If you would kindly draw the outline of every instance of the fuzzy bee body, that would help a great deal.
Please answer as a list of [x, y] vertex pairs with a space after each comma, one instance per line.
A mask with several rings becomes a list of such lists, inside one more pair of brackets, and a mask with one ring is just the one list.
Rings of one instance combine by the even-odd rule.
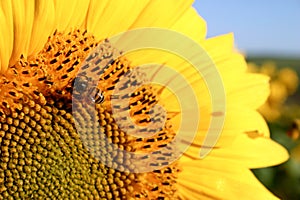
[[99, 104], [103, 103], [105, 98], [103, 92], [98, 88], [94, 86], [91, 86], [89, 78], [88, 78], [85, 76], [80, 76], [76, 78], [76, 81], [74, 81], [73, 88], [73, 94], [75, 98], [79, 100], [83, 100], [85, 99], [89, 101], [91, 101], [97, 104]]
[[89, 79], [85, 76], [79, 76], [81, 77], [77, 77], [74, 81], [74, 83], [73, 87], [76, 87], [76, 90], [81, 93], [85, 91], [88, 87]]

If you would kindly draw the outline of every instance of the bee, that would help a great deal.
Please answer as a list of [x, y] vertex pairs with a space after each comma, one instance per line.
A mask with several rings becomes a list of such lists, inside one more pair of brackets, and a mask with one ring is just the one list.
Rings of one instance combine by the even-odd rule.
[[87, 91], [88, 87], [89, 81], [88, 77], [84, 76], [77, 76], [73, 81], [73, 90], [72, 94], [74, 98], [75, 97], [78, 100], [82, 100], [85, 95], [85, 91]]
[[288, 136], [294, 140], [295, 140], [299, 139], [300, 135], [300, 119], [295, 119], [290, 130], [287, 132]]
[[75, 80], [74, 78], [73, 88], [74, 86], [79, 93], [83, 92], [88, 88], [89, 78], [85, 76], [79, 76], [78, 78], [77, 76]]
[[98, 104], [102, 104], [104, 102], [105, 98], [104, 94], [99, 88], [95, 87], [94, 87], [90, 89], [89, 95], [90, 101], [91, 99], [94, 103]]
[[85, 100], [91, 101], [97, 104], [102, 104], [104, 101], [105, 97], [103, 92], [97, 87], [91, 86], [91, 79], [85, 76], [79, 76], [74, 80], [73, 87], [73, 95], [76, 99], [81, 100]]

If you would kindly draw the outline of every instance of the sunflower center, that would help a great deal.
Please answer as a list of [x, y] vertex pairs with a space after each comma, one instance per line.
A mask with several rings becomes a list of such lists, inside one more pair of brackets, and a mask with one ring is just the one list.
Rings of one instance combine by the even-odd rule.
[[[93, 56], [88, 54], [99, 44], [93, 37], [80, 30], [76, 30], [66, 34], [57, 32], [49, 38], [43, 49], [37, 55], [27, 58], [21, 57], [18, 62], [7, 70], [6, 74], [0, 75], [0, 141], [1, 145], [0, 154], [0, 197], [6, 199], [25, 198], [43, 199], [47, 197], [59, 199], [65, 198], [72, 199], [159, 199], [176, 198], [176, 179], [179, 169], [176, 163], [169, 163], [166, 158], [172, 156], [174, 149], [170, 149], [168, 154], [159, 150], [166, 145], [174, 138], [175, 134], [168, 119], [162, 129], [152, 137], [140, 138], [130, 135], [120, 127], [120, 123], [126, 125], [126, 118], [115, 118], [112, 109], [116, 105], [112, 104], [113, 92], [116, 85], [127, 72], [134, 69], [124, 57], [113, 60], [103, 68], [99, 67], [99, 63], [105, 54]], [[136, 124], [146, 127], [149, 122], [150, 108], [157, 103], [159, 97], [154, 86], [149, 84], [137, 89], [133, 92], [122, 96], [121, 99], [128, 99], [129, 106], [119, 107], [120, 113], [129, 111], [131, 117]], [[89, 77], [90, 74], [98, 75], [100, 82], [95, 87], [91, 99], [95, 104], [90, 106], [80, 98], [82, 94], [73, 92], [76, 77]], [[155, 154], [154, 160], [145, 161], [145, 166], [161, 166], [156, 170], [145, 173], [134, 173], [135, 165], [124, 153], [115, 153], [114, 148], [133, 153], [148, 153]], [[124, 83], [121, 88], [126, 88], [140, 80], [137, 76]], [[79, 71], [84, 59], [89, 59], [89, 65], [83, 66], [84, 71]], [[104, 45], [104, 52], [110, 53], [111, 49]], [[85, 86], [84, 81], [80, 86], [84, 93]], [[144, 128], [145, 135], [152, 130]], [[76, 112], [72, 111], [72, 107], [76, 106]], [[90, 115], [94, 110], [97, 115]], [[162, 116], [157, 116], [158, 121]]]

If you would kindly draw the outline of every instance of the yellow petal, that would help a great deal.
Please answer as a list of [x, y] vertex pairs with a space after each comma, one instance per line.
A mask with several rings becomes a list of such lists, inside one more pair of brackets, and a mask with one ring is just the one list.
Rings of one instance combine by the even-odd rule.
[[238, 162], [242, 165], [246, 166], [250, 168], [260, 168], [264, 167], [273, 166], [285, 162], [289, 157], [287, 150], [277, 143], [270, 139], [256, 133], [245, 133], [238, 136], [235, 140], [233, 144], [225, 149], [216, 149], [212, 151], [209, 155], [210, 156], [221, 158], [226, 158], [230, 160], [234, 160]]
[[193, 2], [192, 0], [176, 0], [178, 1], [170, 0], [166, 0], [162, 1], [158, 0], [151, 0], [147, 5], [145, 8], [136, 19], [132, 25], [131, 28], [145, 27], [149, 26], [154, 27], [169, 27], [175, 23], [190, 6], [191, 8], [191, 6]]
[[54, 9], [54, 5], [53, 1], [36, 1], [35, 4], [34, 20], [33, 24], [29, 50], [28, 54], [31, 55], [37, 52], [43, 47], [47, 40], [54, 30], [54, 22], [55, 16]]
[[226, 78], [227, 74], [232, 74], [230, 77], [231, 79], [237, 76], [233, 76], [233, 74], [241, 73], [246, 71], [247, 67], [247, 63], [245, 61], [244, 56], [236, 52], [234, 48], [234, 35], [231, 33], [227, 33], [229, 34], [226, 34], [210, 38], [202, 42], [201, 41], [202, 48], [203, 47], [214, 62], [220, 73], [221, 74], [225, 76]]
[[217, 64], [218, 62], [222, 62], [230, 57], [233, 51], [234, 43], [234, 38], [232, 33], [227, 33], [229, 34], [226, 34], [210, 38], [202, 42], [203, 47], [204, 47], [215, 62]]
[[270, 93], [269, 84], [269, 77], [259, 74], [246, 74], [244, 75], [239, 77], [238, 82], [240, 84], [230, 84], [230, 90], [228, 91], [227, 100], [229, 102], [234, 102], [235, 104], [248, 106], [250, 108], [256, 109], [260, 107], [267, 99]]
[[[217, 68], [219, 72], [222, 76], [223, 81], [226, 92], [233, 86], [231, 85], [235, 85], [240, 82], [240, 77], [245, 74], [246, 68], [247, 70], [247, 65], [244, 58], [241, 54], [232, 52], [230, 56], [224, 57], [218, 61], [214, 60]], [[214, 58], [216, 59], [218, 60], [218, 58]]]
[[13, 51], [9, 62], [11, 66], [15, 63], [17, 59], [19, 59], [21, 54], [22, 54], [26, 57], [28, 54], [29, 46], [30, 44], [31, 34], [34, 18], [34, 10], [35, 2], [31, 0], [29, 1], [17, 0], [12, 2], [13, 24], [14, 30], [13, 28], [14, 38], [13, 43], [14, 41]]
[[96, 27], [100, 25], [97, 23], [99, 18], [101, 18], [101, 16], [106, 6], [106, 4], [110, 1], [106, 0], [100, 0], [102, 1], [94, 0], [90, 0], [90, 1], [86, 18], [83, 25], [88, 31], [94, 33], [96, 36], [97, 34], [95, 30]]
[[205, 39], [206, 35], [207, 28], [206, 27], [206, 23], [198, 14], [193, 8], [189, 8], [191, 9], [187, 10], [171, 28], [173, 30], [177, 31], [198, 42], [204, 39]]
[[[203, 143], [206, 137], [213, 139], [214, 138], [219, 135], [219, 139], [215, 143], [213, 142], [211, 147], [218, 148], [231, 146], [237, 137], [245, 132], [254, 132], [256, 131], [265, 137], [269, 137], [269, 130], [267, 125], [265, 121], [260, 114], [256, 111], [251, 110], [243, 107], [239, 107], [229, 106], [225, 114], [225, 120], [223, 126], [215, 127], [209, 127], [210, 125], [211, 117], [213, 117], [212, 113], [208, 113], [202, 109], [202, 114], [206, 117], [200, 117], [199, 126], [198, 132], [193, 142], [197, 147], [192, 147], [184, 153], [195, 159], [199, 159], [199, 155], [200, 147], [204, 145]], [[193, 133], [184, 133], [190, 135]]]
[[[101, 1], [95, 0], [97, 1], [91, 1], [89, 8], [89, 11], [87, 15], [86, 22], [86, 27], [89, 32], [91, 32], [100, 40], [114, 35], [115, 34], [128, 30], [134, 22], [139, 16], [143, 11], [149, 2], [149, 0], [134, 0], [124, 1], [120, 0], [114, 1]], [[148, 25], [146, 21], [144, 21], [144, 26]]]
[[235, 199], [252, 199], [255, 194], [255, 199], [263, 199], [265, 200], [278, 199], [269, 192], [256, 178], [250, 171], [242, 165], [225, 159], [216, 159], [206, 158], [201, 160], [186, 162], [182, 162], [183, 171], [179, 173], [178, 182], [178, 189], [183, 199], [226, 199], [230, 200]]
[[89, 6], [89, 0], [80, 0], [76, 1], [72, 0], [63, 0], [65, 1], [58, 0], [54, 0], [55, 14], [55, 23], [53, 23], [57, 26], [54, 28], [60, 31], [66, 31], [64, 30], [70, 31], [67, 29], [72, 28], [77, 28], [81, 27], [84, 23]]
[[270, 135], [269, 129], [267, 124], [263, 117], [262, 118], [261, 114], [254, 110], [248, 108], [248, 107], [229, 104], [228, 106], [227, 104], [227, 110], [225, 123], [223, 131], [226, 132], [230, 132], [232, 131], [237, 133], [237, 135], [241, 135], [241, 133], [248, 132], [257, 132], [263, 136], [265, 137], [269, 137]]
[[6, 1], [0, 1], [0, 33], [1, 31], [0, 38], [0, 71], [4, 71], [8, 67], [10, 58], [13, 50], [14, 39], [13, 26], [13, 22], [12, 5], [11, 1], [10, 1], [4, 0]]

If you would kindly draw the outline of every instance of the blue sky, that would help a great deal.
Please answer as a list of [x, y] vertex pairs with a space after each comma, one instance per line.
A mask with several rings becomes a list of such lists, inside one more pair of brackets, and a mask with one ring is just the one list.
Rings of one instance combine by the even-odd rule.
[[230, 32], [234, 32], [236, 46], [241, 50], [249, 55], [257, 54], [264, 55], [271, 55], [296, 56], [300, 58], [300, 0], [253, 0], [249, 1], [243, 0], [196, 0], [194, 6], [202, 17], [207, 21], [208, 31], [208, 37], [214, 36]]

